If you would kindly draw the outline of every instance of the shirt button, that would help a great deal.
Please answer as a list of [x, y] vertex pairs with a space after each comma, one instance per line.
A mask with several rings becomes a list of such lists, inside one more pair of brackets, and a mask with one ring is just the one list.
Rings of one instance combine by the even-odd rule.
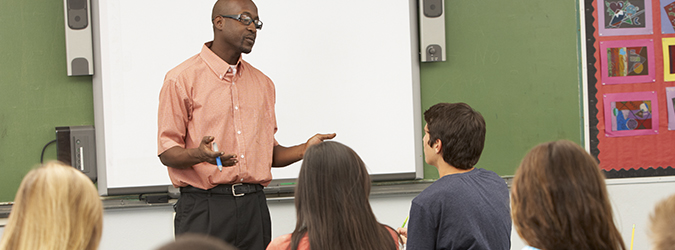
[[244, 155], [242, 153], [241, 158], [244, 158]]
[[239, 180], [243, 182], [244, 179], [242, 178]]
[[238, 134], [241, 134], [241, 131], [237, 131]]
[[233, 107], [236, 109], [234, 110], [238, 110], [238, 106]]
[[227, 70], [228, 73], [233, 71], [232, 70], [231, 68]]

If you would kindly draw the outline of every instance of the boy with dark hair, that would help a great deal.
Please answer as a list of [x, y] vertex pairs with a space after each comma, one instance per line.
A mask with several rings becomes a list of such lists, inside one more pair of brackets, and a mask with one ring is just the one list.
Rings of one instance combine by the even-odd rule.
[[424, 143], [425, 162], [436, 167], [439, 173], [440, 178], [412, 200], [408, 228], [399, 228], [398, 232], [407, 237], [407, 250], [424, 249], [510, 249], [511, 223], [508, 188], [504, 180], [495, 173], [484, 169], [474, 168], [480, 157], [484, 146], [486, 129], [484, 117], [465, 103], [438, 103], [423, 113], [426, 121]]

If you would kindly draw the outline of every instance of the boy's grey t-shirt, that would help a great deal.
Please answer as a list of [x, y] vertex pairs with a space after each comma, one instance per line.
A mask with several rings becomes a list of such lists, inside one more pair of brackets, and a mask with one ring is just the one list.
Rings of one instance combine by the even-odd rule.
[[494, 172], [476, 168], [469, 172], [444, 176], [432, 184], [413, 199], [409, 217], [408, 231], [407, 250], [454, 249], [510, 249], [511, 227], [509, 192], [505, 181]]

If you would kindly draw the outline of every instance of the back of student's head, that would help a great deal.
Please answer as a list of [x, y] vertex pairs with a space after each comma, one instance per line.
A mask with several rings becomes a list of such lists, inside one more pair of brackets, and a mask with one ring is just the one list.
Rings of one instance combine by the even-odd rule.
[[670, 250], [675, 249], [675, 195], [671, 195], [671, 196], [659, 202], [655, 207], [654, 211], [650, 216], [650, 222], [651, 226], [650, 228], [652, 241], [654, 250]]
[[291, 246], [293, 250], [306, 232], [312, 249], [396, 249], [395, 244], [390, 234], [382, 225], [378, 223], [371, 209], [368, 198], [370, 190], [371, 181], [364, 163], [358, 155], [350, 148], [338, 142], [332, 141], [326, 141], [308, 148], [305, 154], [297, 182], [295, 193], [295, 201], [297, 217], [296, 227], [292, 237]]
[[470, 169], [478, 162], [484, 147], [486, 128], [485, 121], [482, 115], [465, 103], [438, 103], [424, 112], [424, 116], [429, 133], [429, 145], [433, 146], [437, 139], [440, 139], [442, 146], [442, 154], [444, 161], [456, 168], [461, 169]]
[[514, 177], [512, 189], [512, 215], [517, 232], [528, 244], [536, 248], [547, 250], [560, 249], [595, 250], [600, 249], [625, 249], [622, 238], [613, 221], [612, 210], [605, 185], [604, 176], [595, 159], [577, 144], [566, 140], [562, 140], [541, 144], [533, 148], [523, 159]]
[[307, 205], [307, 209], [318, 212], [330, 212], [324, 210], [325, 203], [332, 203], [339, 205], [344, 201], [355, 200], [359, 206], [365, 207], [369, 207], [368, 198], [371, 182], [365, 163], [362, 160], [350, 147], [335, 141], [327, 141], [311, 147], [305, 153], [298, 179], [296, 194], [301, 202], [301, 205]]
[[237, 250], [237, 248], [225, 242], [218, 238], [204, 234], [186, 233], [176, 237], [175, 241], [169, 242], [157, 249], [158, 250]]
[[34, 250], [38, 249], [61, 250], [90, 250], [97, 249], [101, 238], [103, 213], [102, 203], [92, 182], [82, 173], [71, 167], [59, 162], [52, 161], [30, 171], [24, 178], [20, 186], [6, 226], [0, 246], [1, 250]]

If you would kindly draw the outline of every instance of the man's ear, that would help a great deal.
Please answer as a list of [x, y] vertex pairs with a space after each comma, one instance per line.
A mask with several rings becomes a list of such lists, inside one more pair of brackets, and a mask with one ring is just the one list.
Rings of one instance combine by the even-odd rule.
[[218, 16], [211, 22], [213, 22], [214, 28], [218, 30], [222, 30], [223, 29], [224, 19], [224, 18]]
[[437, 154], [441, 152], [442, 150], [442, 141], [440, 139], [436, 139], [436, 140], [433, 145], [433, 147], [435, 151]]

